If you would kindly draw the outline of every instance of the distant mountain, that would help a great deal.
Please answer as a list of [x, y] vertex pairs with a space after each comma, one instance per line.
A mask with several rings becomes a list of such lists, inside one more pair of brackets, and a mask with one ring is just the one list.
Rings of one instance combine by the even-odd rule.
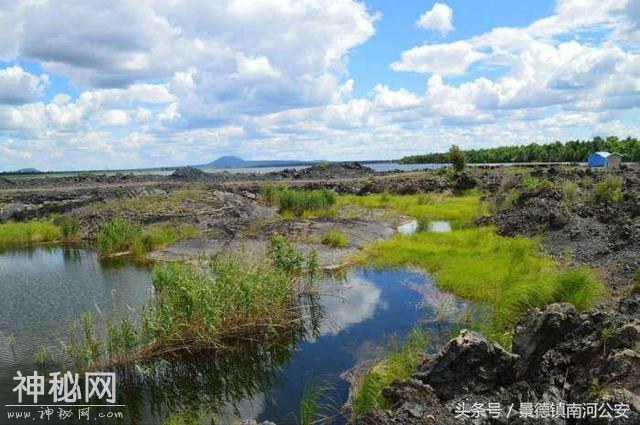
[[206, 164], [198, 165], [195, 167], [204, 168], [239, 168], [262, 167], [281, 167], [292, 166], [311, 165], [316, 162], [309, 162], [293, 160], [244, 160], [238, 157], [232, 156], [222, 156], [214, 161]]
[[15, 172], [17, 174], [32, 174], [41, 173], [43, 172], [34, 168], [22, 168], [24, 169], [20, 169]]

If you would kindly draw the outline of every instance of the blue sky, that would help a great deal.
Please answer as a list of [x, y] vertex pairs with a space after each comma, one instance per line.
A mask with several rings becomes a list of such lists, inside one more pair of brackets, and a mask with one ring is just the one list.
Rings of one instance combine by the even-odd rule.
[[0, 171], [32, 166], [44, 170], [147, 167], [202, 163], [230, 153], [249, 159], [385, 159], [423, 152], [444, 151], [452, 142], [470, 148], [593, 137], [597, 135], [639, 136], [640, 74], [640, 3], [632, 0], [482, 1], [434, 1], [272, 0], [111, 1], [95, 0], [76, 2], [61, 0], [0, 2]]

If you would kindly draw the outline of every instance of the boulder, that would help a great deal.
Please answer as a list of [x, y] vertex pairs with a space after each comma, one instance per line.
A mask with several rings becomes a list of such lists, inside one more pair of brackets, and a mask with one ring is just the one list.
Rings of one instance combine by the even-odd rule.
[[518, 357], [507, 352], [494, 342], [490, 342], [481, 335], [475, 332], [463, 330], [458, 337], [448, 342], [441, 350], [436, 357], [425, 362], [415, 376], [423, 382], [431, 386], [442, 400], [452, 399], [457, 395], [465, 393], [480, 393], [514, 383], [516, 376], [516, 366]]
[[566, 303], [557, 303], [549, 305], [546, 309], [532, 309], [522, 318], [515, 329], [512, 346], [512, 352], [520, 357], [519, 366], [519, 375], [528, 376], [535, 371], [545, 353], [550, 349], [566, 338], [567, 334], [575, 329], [580, 324], [580, 319], [574, 306]]
[[453, 187], [455, 191], [460, 191], [467, 190], [475, 188], [478, 184], [476, 180], [467, 173], [461, 172], [456, 175], [455, 182]]

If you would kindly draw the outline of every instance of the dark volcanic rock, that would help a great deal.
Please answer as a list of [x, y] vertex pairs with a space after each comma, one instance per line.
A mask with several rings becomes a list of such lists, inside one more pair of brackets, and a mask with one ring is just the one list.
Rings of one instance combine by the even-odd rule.
[[525, 368], [519, 373], [524, 376], [530, 376], [535, 370], [543, 356], [549, 349], [563, 340], [569, 332], [573, 331], [580, 323], [580, 319], [573, 305], [565, 303], [555, 303], [543, 310], [537, 309], [530, 310], [523, 318], [515, 330], [512, 347], [513, 353], [520, 356], [520, 365]]
[[557, 189], [547, 188], [541, 188], [524, 192], [513, 202], [512, 207], [500, 210], [495, 214], [494, 219], [499, 234], [510, 236], [521, 234], [529, 236], [538, 234], [542, 231], [552, 229], [556, 230], [565, 226], [569, 220], [569, 213], [562, 204], [564, 197], [563, 192]]
[[208, 174], [201, 170], [193, 167], [188, 166], [186, 167], [181, 167], [177, 169], [169, 176], [173, 179], [184, 181], [195, 181], [207, 179]]
[[372, 168], [364, 166], [357, 162], [351, 163], [340, 163], [318, 164], [311, 167], [305, 168], [299, 170], [293, 169], [285, 169], [279, 172], [269, 173], [265, 176], [272, 177], [277, 177], [287, 179], [312, 179], [325, 180], [340, 178], [353, 178], [364, 177], [376, 173]]
[[426, 424], [449, 425], [459, 424], [460, 422], [439, 400], [433, 389], [429, 386], [416, 379], [410, 379], [406, 381], [396, 381], [390, 387], [383, 390], [383, 395], [387, 398], [397, 407], [394, 412], [374, 409], [370, 409], [362, 418], [355, 422], [359, 425], [371, 425], [404, 424], [409, 425], [416, 424]]
[[509, 385], [515, 381], [517, 356], [508, 353], [495, 343], [490, 342], [481, 335], [475, 332], [463, 330], [457, 338], [451, 340], [440, 352], [437, 357], [426, 362], [422, 366], [416, 377], [434, 388], [439, 397], [445, 400], [451, 399], [457, 395], [470, 392], [481, 393], [495, 388], [499, 386]]
[[462, 191], [471, 189], [475, 188], [478, 184], [476, 180], [471, 176], [467, 173], [461, 172], [456, 175], [455, 182], [453, 188], [457, 191]]

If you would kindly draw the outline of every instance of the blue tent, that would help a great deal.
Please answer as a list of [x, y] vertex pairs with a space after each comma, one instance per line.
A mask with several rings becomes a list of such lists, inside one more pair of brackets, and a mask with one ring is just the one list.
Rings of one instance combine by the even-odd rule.
[[607, 159], [611, 154], [608, 152], [593, 152], [588, 158], [588, 166], [591, 167], [606, 167], [607, 165]]

